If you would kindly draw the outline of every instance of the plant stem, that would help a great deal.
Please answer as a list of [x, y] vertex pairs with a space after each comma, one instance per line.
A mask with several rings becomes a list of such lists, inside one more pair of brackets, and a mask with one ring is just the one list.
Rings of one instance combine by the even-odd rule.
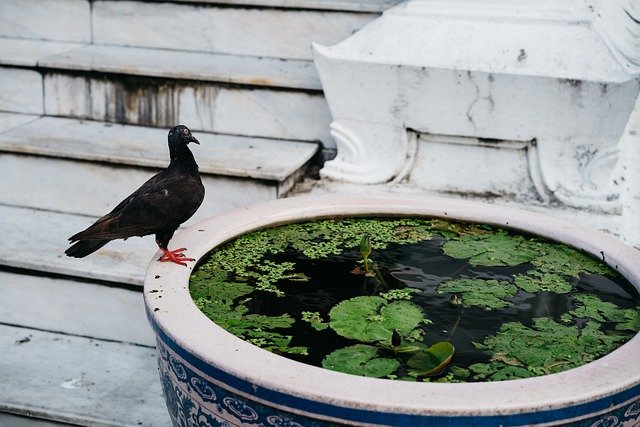
[[453, 327], [451, 331], [448, 340], [447, 338], [447, 342], [449, 342], [453, 336], [454, 333], [457, 328], [458, 325], [461, 319], [461, 315], [460, 314], [457, 318], [456, 322], [455, 322]]

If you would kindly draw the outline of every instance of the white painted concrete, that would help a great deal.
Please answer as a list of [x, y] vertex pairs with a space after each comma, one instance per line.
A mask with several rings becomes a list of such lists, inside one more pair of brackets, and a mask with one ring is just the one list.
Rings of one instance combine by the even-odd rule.
[[618, 167], [614, 176], [613, 183], [615, 187], [620, 188], [622, 209], [625, 220], [621, 234], [621, 239], [640, 248], [640, 184], [640, 139], [640, 96], [634, 109], [620, 142], [621, 146], [620, 151]]
[[[93, 4], [93, 21], [94, 43], [103, 44], [163, 48], [284, 58], [311, 59], [309, 45], [313, 41], [330, 44], [341, 40], [379, 15], [363, 13], [333, 13], [322, 11], [300, 10], [283, 10], [268, 8], [235, 8], [164, 3], [160, 6], [153, 2], [117, 1], [100, 1]], [[135, 18], [135, 27], [131, 24]]]
[[25, 69], [2, 67], [0, 65], [0, 111], [7, 111], [19, 113], [38, 114], [43, 114], [43, 88], [42, 75], [35, 71]]
[[0, 35], [12, 37], [79, 42], [91, 42], [90, 4], [89, 0], [2, 0], [0, 4]]
[[[153, 347], [156, 342], [147, 320], [141, 292], [63, 279], [32, 276], [0, 271], [0, 290], [3, 296], [0, 300], [0, 323], [17, 325], [101, 339], [113, 340], [145, 345]], [[114, 267], [117, 263], [115, 256], [112, 260]]]
[[594, 20], [594, 25], [602, 35], [605, 41], [614, 55], [618, 58], [620, 63], [631, 73], [640, 73], [640, 25], [636, 22], [640, 20], [640, 3], [636, 0], [610, 0], [598, 2], [593, 0], [589, 2], [597, 8], [597, 14]]
[[[640, 90], [640, 73], [636, 73], [609, 50], [609, 41], [593, 22], [599, 9], [579, 1], [542, 2], [531, 0], [516, 2], [497, 0], [469, 1], [410, 0], [392, 9], [345, 41], [329, 48], [316, 45], [316, 62], [333, 118], [332, 130], [337, 142], [338, 157], [326, 165], [321, 174], [328, 179], [363, 184], [394, 182], [409, 178], [427, 190], [444, 190], [439, 177], [449, 176], [448, 187], [456, 191], [484, 191], [490, 194], [528, 192], [530, 200], [553, 201], [570, 206], [613, 213], [619, 212], [618, 192], [610, 186], [610, 177], [617, 160], [618, 142]], [[412, 144], [407, 135], [407, 129], [433, 136], [468, 137], [498, 140], [496, 144], [471, 148], [461, 152], [459, 146]], [[460, 158], [464, 156], [484, 158], [482, 169], [492, 169], [494, 173], [452, 176], [449, 164], [428, 159]], [[511, 148], [502, 141], [514, 141], [535, 146], [535, 157], [507, 160]], [[537, 175], [523, 188], [522, 177], [533, 169]], [[496, 162], [513, 163], [494, 170]], [[461, 160], [461, 166], [474, 160]]]
[[526, 142], [500, 142], [500, 149], [493, 143], [483, 142], [475, 138], [447, 137], [425, 134], [419, 134], [411, 137], [418, 137], [416, 158], [415, 164], [420, 166], [412, 168], [407, 177], [408, 181], [422, 187], [445, 193], [458, 193], [495, 196], [512, 196], [523, 198], [536, 191], [534, 182], [536, 161], [536, 147]]
[[0, 411], [47, 419], [52, 421], [90, 426], [129, 426], [170, 427], [170, 422], [162, 396], [157, 370], [155, 350], [147, 347], [89, 339], [22, 328], [0, 325], [0, 346], [4, 349], [0, 366]]

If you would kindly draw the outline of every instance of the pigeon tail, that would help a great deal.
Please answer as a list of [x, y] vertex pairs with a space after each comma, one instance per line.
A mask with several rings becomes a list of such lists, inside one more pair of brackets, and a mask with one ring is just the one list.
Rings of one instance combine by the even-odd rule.
[[79, 241], [74, 244], [65, 251], [65, 254], [68, 256], [78, 258], [82, 258], [96, 251], [105, 245], [111, 240], [85, 240], [83, 241]]

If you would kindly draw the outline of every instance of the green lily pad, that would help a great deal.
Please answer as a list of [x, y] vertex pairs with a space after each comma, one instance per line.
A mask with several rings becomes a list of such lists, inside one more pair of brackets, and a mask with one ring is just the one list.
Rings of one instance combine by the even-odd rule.
[[407, 361], [407, 365], [420, 373], [424, 376], [433, 375], [439, 373], [450, 363], [456, 348], [448, 342], [440, 342], [433, 345], [425, 350], [418, 353], [413, 356]]
[[405, 300], [388, 302], [384, 298], [376, 296], [359, 296], [342, 302], [332, 308], [329, 314], [331, 328], [344, 337], [364, 342], [380, 342], [389, 343], [395, 328], [403, 337], [414, 336], [419, 336], [418, 326], [425, 319], [421, 308], [415, 304]]
[[438, 286], [437, 291], [441, 293], [446, 292], [456, 294], [461, 301], [462, 306], [468, 307], [473, 306], [481, 307], [488, 310], [512, 306], [510, 299], [517, 294], [517, 287], [513, 284], [506, 281], [475, 279], [455, 279], [443, 283]]
[[324, 368], [345, 373], [379, 378], [393, 374], [400, 366], [400, 362], [395, 359], [378, 357], [378, 348], [368, 345], [359, 344], [336, 350], [326, 356], [322, 363]]

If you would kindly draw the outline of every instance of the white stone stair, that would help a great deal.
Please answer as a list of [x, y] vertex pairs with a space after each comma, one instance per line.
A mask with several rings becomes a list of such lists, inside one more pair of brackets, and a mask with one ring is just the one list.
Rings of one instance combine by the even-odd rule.
[[[91, 339], [19, 327], [0, 325], [0, 344], [4, 351], [0, 363], [0, 377], [4, 378], [0, 383], [0, 425], [9, 427], [51, 425], [38, 420], [49, 420], [64, 425], [169, 427], [170, 423], [162, 397], [160, 382], [157, 372], [155, 350], [149, 347]], [[29, 423], [22, 417], [35, 418]]]
[[194, 130], [240, 135], [314, 141], [321, 141], [328, 148], [334, 146], [328, 128], [330, 117], [312, 61], [171, 50], [26, 40], [6, 37], [0, 40], [0, 110], [22, 113], [40, 114], [163, 127], [183, 122]]
[[[119, 125], [50, 117], [30, 117], [1, 114], [0, 118], [8, 117], [7, 122], [27, 122], [0, 132], [0, 167], [5, 178], [0, 183], [0, 203], [19, 206], [98, 216], [107, 212], [157, 171], [168, 164], [166, 129]], [[317, 151], [317, 146], [311, 143], [202, 133], [195, 133], [202, 145], [191, 145], [201, 171], [207, 194], [197, 217], [202, 218], [248, 203], [280, 197], [288, 191]]]
[[336, 146], [328, 130], [331, 117], [311, 57], [310, 42], [332, 44], [350, 35], [400, 0], [139, 0], [22, 0], [0, 2], [0, 174], [0, 235], [0, 344], [3, 349], [0, 367], [0, 426], [167, 426], [169, 422], [161, 395], [155, 364], [153, 335], [146, 320], [141, 290], [145, 268], [157, 249], [152, 236], [113, 242], [85, 259], [71, 259], [64, 255], [69, 236], [91, 224], [167, 163], [167, 128], [180, 122], [190, 127], [202, 145], [191, 145], [206, 186], [206, 201], [189, 223], [243, 205], [285, 196], [316, 161], [319, 148], [329, 156]]
[[141, 290], [146, 267], [157, 249], [152, 237], [136, 238], [111, 243], [99, 251], [83, 259], [68, 258], [63, 253], [69, 245], [66, 239], [72, 234], [88, 226], [94, 218], [69, 214], [0, 205], [0, 233], [3, 237], [3, 243], [0, 247], [0, 281], [2, 292], [0, 303], [0, 323], [17, 325], [75, 335], [153, 346], [155, 341], [146, 319]]
[[299, 1], [275, 0], [219, 3], [215, 1], [187, 2], [55, 0], [38, 1], [25, 0], [18, 6], [10, 1], [0, 5], [0, 111], [6, 111], [92, 119], [112, 122], [165, 127], [181, 122], [196, 130], [243, 135], [300, 140], [320, 141], [331, 151], [335, 145], [329, 133], [330, 116], [311, 58], [310, 42], [333, 43], [351, 34], [378, 16], [380, 12], [398, 0], [315, 0], [306, 4]]

